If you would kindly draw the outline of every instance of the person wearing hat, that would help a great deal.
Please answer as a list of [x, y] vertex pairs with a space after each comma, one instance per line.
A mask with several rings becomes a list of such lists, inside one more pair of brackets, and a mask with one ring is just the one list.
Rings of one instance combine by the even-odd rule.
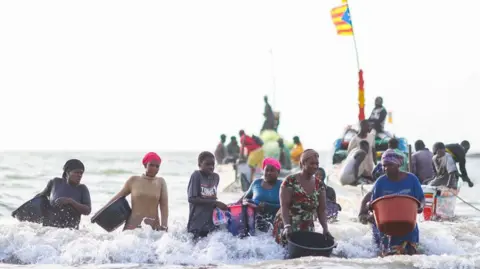
[[81, 215], [89, 215], [91, 211], [91, 202], [89, 190], [85, 185], [80, 183], [85, 169], [84, 165], [80, 160], [72, 159], [66, 162], [63, 168], [63, 173], [61, 178], [55, 178], [49, 181], [45, 189], [36, 196], [45, 196], [49, 199], [51, 207], [49, 207], [43, 222], [43, 226], [48, 226], [60, 228], [71, 228], [78, 229], [80, 223]]
[[[142, 223], [149, 225], [155, 230], [168, 230], [168, 218], [169, 214], [167, 185], [165, 179], [157, 176], [162, 161], [159, 155], [154, 152], [149, 152], [143, 158], [142, 163], [145, 169], [145, 173], [138, 176], [133, 176], [128, 179], [122, 188], [99, 212], [120, 198], [125, 197], [131, 194], [131, 198], [132, 212], [125, 225], [124, 230], [129, 230], [141, 228]], [[158, 208], [160, 208], [161, 218], [159, 217]]]

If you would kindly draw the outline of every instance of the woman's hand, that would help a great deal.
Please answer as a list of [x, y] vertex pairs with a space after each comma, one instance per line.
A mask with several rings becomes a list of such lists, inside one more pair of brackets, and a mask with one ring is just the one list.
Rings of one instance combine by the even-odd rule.
[[289, 238], [292, 233], [292, 229], [291, 225], [286, 225], [283, 230], [282, 233], [282, 237], [286, 238], [287, 239]]
[[73, 203], [73, 200], [71, 198], [65, 197], [60, 197], [55, 200], [55, 204], [58, 206], [62, 206], [67, 205]]
[[330, 233], [328, 230], [324, 230], [323, 233], [323, 234], [327, 239], [328, 240], [332, 240], [333, 242], [334, 238]]
[[367, 202], [366, 207], [367, 205], [367, 209], [370, 211], [373, 211], [373, 208], [371, 202]]
[[220, 201], [216, 201], [215, 204], [216, 207], [220, 209], [225, 211], [228, 210], [228, 206], [227, 205]]
[[260, 211], [258, 212], [263, 212], [265, 208], [265, 203], [264, 202], [260, 202], [257, 207], [257, 209]]
[[363, 214], [358, 217], [359, 218], [359, 222], [365, 225], [368, 223], [368, 216], [367, 214]]

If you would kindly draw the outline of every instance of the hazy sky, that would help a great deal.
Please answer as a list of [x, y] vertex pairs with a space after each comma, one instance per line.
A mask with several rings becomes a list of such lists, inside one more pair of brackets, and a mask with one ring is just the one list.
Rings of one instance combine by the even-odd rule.
[[[329, 149], [346, 124], [355, 124], [357, 115], [357, 73], [352, 38], [337, 36], [330, 18], [330, 9], [341, 4], [341, 0], [305, 1], [63, 1], [0, 1], [0, 149], [118, 149], [213, 150], [221, 133], [232, 135], [242, 128], [249, 133], [258, 133], [263, 121], [263, 95], [273, 93], [270, 48], [273, 48], [276, 83], [276, 109], [282, 112], [280, 131], [287, 139], [299, 134], [306, 147]], [[470, 139], [473, 149], [480, 149], [480, 137], [472, 130], [477, 128], [480, 84], [480, 38], [477, 33], [478, 1], [419, 1], [351, 0], [350, 5], [357, 38], [361, 65], [365, 73], [366, 115], [370, 114], [376, 95], [384, 96], [385, 106], [394, 114], [394, 129], [399, 136], [405, 136], [412, 142], [421, 137], [429, 146], [438, 140], [453, 142]]]

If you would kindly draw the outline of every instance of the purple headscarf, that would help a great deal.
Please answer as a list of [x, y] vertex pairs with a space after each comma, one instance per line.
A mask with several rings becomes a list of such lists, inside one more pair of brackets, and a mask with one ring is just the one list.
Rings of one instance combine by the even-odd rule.
[[399, 154], [393, 149], [387, 149], [382, 155], [381, 161], [383, 166], [387, 163], [398, 165], [399, 167], [403, 165], [403, 160], [404, 162], [403, 156], [402, 156]]

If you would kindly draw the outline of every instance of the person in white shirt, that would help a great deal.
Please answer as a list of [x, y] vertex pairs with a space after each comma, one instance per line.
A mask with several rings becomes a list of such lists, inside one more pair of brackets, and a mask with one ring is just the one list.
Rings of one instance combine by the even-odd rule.
[[359, 148], [356, 148], [349, 153], [351, 154], [348, 155], [340, 173], [340, 181], [342, 185], [351, 185], [355, 186], [363, 182], [364, 183], [371, 183], [372, 179], [372, 173], [366, 170], [365, 162], [370, 146], [366, 140], [362, 140], [359, 144]]
[[360, 141], [367, 141], [370, 147], [369, 148], [368, 153], [364, 161], [364, 165], [367, 172], [371, 175], [373, 171], [374, 167], [376, 163], [375, 136], [374, 134], [370, 132], [370, 126], [368, 120], [362, 120], [360, 123], [360, 130], [358, 134], [352, 138], [348, 145], [347, 154], [350, 154], [351, 151], [356, 148], [359, 148]]

